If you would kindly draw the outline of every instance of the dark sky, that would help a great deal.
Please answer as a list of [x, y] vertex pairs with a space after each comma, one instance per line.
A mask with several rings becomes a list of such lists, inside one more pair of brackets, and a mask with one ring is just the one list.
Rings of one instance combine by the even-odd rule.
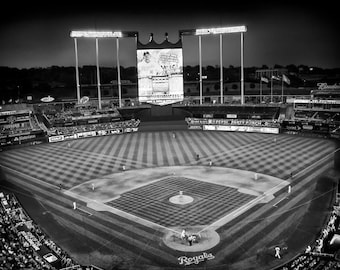
[[[73, 39], [69, 37], [70, 30], [110, 30], [137, 31], [141, 42], [146, 43], [152, 31], [156, 42], [163, 42], [164, 33], [168, 31], [170, 42], [177, 42], [179, 30], [190, 29], [246, 25], [249, 31], [245, 34], [245, 67], [266, 65], [272, 67], [276, 64], [285, 66], [289, 64], [315, 66], [325, 68], [340, 68], [339, 12], [335, 1], [294, 1], [246, 1], [234, 0], [197, 2], [179, 1], [142, 1], [136, 2], [121, 0], [121, 5], [116, 1], [96, 1], [72, 4], [70, 0], [68, 4], [66, 1], [49, 1], [33, 4], [12, 1], [2, 13], [0, 20], [0, 65], [21, 68], [58, 66], [74, 66], [75, 62]], [[223, 62], [225, 67], [231, 65], [240, 66], [240, 34], [223, 35]], [[219, 65], [219, 36], [203, 36], [202, 41], [202, 53], [203, 65]], [[116, 66], [116, 42], [111, 39], [101, 39], [99, 43], [100, 66]], [[120, 64], [124, 66], [136, 65], [136, 44], [133, 38], [120, 39]], [[184, 65], [198, 65], [198, 38], [193, 36], [184, 36], [183, 42]], [[79, 39], [79, 65], [95, 65], [95, 42], [91, 39]]]

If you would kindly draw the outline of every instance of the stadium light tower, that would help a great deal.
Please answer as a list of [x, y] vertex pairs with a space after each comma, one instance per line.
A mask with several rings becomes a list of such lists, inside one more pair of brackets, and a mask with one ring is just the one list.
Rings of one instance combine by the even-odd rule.
[[214, 35], [218, 34], [220, 37], [220, 94], [221, 104], [223, 104], [223, 75], [222, 52], [223, 54], [222, 45], [222, 34], [240, 33], [241, 35], [241, 93], [241, 104], [244, 105], [244, 36], [243, 34], [248, 31], [246, 26], [233, 26], [231, 27], [209, 28], [200, 29], [182, 30], [180, 32], [180, 36], [187, 35], [197, 35], [199, 39], [199, 66], [200, 64], [199, 71], [200, 77], [199, 81], [200, 85], [200, 104], [202, 104], [202, 67], [201, 44], [201, 35]]
[[120, 31], [71, 31], [70, 37], [74, 38], [75, 49], [76, 65], [76, 74], [77, 94], [77, 98], [78, 104], [80, 101], [80, 89], [78, 59], [77, 38], [95, 38], [96, 42], [96, 55], [97, 77], [98, 101], [98, 108], [101, 109], [101, 95], [100, 82], [99, 63], [99, 59], [98, 54], [99, 56], [98, 39], [101, 38], [116, 38], [116, 42], [117, 64], [118, 89], [119, 97], [119, 107], [123, 106], [121, 100], [122, 99], [121, 94], [121, 81], [120, 74], [119, 51], [119, 38], [128, 37], [136, 37], [137, 39], [138, 34], [137, 32], [125, 31], [124, 32]]

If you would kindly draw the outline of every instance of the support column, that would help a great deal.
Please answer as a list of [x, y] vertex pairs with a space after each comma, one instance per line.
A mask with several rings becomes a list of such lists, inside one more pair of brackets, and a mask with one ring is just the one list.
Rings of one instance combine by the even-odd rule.
[[242, 31], [241, 33], [241, 105], [245, 104], [244, 103], [244, 36]]
[[119, 108], [123, 107], [122, 106], [122, 101], [121, 90], [121, 86], [120, 69], [119, 52], [119, 39], [117, 36], [116, 40], [117, 56], [117, 71], [118, 83], [118, 87], [119, 103]]
[[98, 51], [98, 38], [96, 38], [96, 58], [97, 74], [97, 81], [98, 97], [98, 109], [102, 109], [101, 103], [101, 99], [100, 78], [99, 62]]
[[220, 36], [220, 103], [222, 104], [224, 103], [223, 98], [223, 38], [221, 33]]
[[80, 102], [80, 89], [79, 74], [79, 70], [78, 55], [77, 44], [77, 40], [78, 39], [74, 38], [75, 52], [76, 68], [76, 80], [77, 96], [77, 101], [79, 105]]
[[200, 103], [202, 106], [202, 63], [201, 46], [201, 37], [199, 34], [199, 80], [200, 96]]

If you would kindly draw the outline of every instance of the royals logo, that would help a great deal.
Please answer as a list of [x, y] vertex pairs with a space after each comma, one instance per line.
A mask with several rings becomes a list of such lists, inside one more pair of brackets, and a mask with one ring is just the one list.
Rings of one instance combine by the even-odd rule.
[[183, 256], [179, 257], [178, 258], [179, 264], [181, 265], [188, 266], [186, 265], [196, 264], [196, 265], [206, 260], [210, 260], [215, 258], [215, 256], [211, 253], [207, 253], [205, 252], [201, 255], [190, 257]]

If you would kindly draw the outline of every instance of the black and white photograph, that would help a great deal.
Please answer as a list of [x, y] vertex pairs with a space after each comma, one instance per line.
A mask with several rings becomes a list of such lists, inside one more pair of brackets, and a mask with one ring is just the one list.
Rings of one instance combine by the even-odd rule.
[[0, 21], [0, 270], [6, 270], [257, 270], [340, 270], [340, 63], [339, 8], [335, 1], [267, 1], [160, 1], [12, 2], [3, 4]]

